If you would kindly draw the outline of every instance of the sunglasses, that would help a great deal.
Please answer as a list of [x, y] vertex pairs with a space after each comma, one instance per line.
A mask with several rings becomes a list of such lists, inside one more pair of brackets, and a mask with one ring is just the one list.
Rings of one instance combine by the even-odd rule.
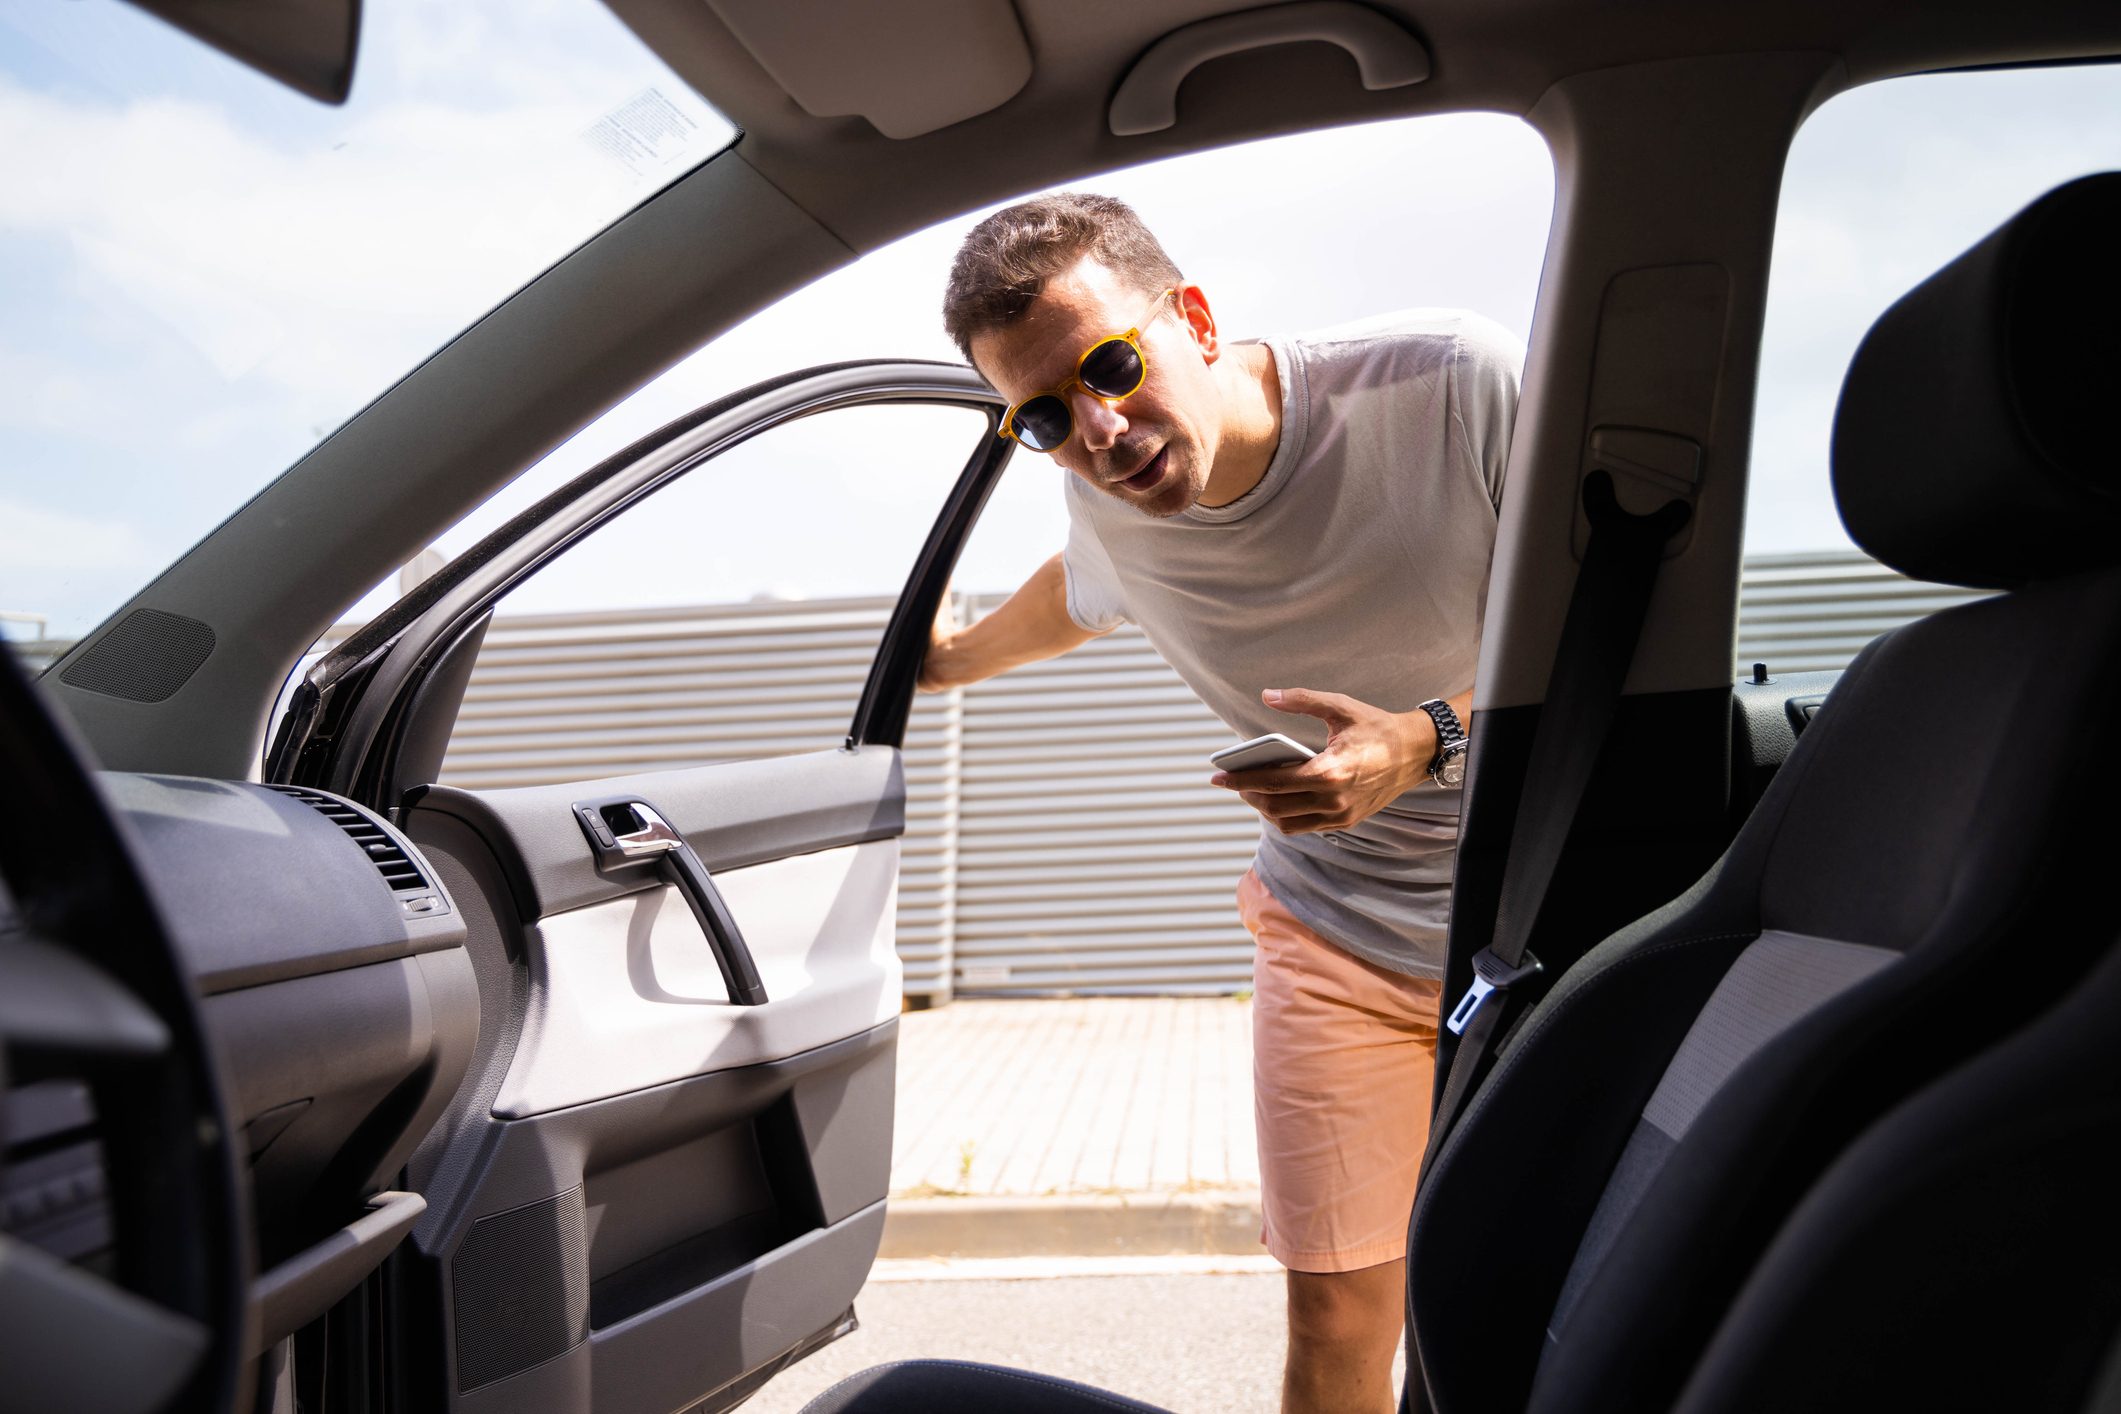
[[1009, 408], [998, 433], [1038, 452], [1052, 452], [1072, 435], [1075, 423], [1067, 396], [1076, 386], [1098, 399], [1110, 401], [1124, 398], [1136, 392], [1146, 380], [1148, 363], [1139, 342], [1144, 327], [1151, 324], [1174, 289], [1166, 289], [1156, 297], [1136, 327], [1098, 341], [1083, 353], [1069, 379], [1054, 388], [1028, 397]]

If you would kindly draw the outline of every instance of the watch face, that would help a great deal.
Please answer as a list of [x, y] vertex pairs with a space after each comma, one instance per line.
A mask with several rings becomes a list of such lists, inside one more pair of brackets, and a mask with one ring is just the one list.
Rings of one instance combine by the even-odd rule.
[[1462, 787], [1464, 779], [1467, 754], [1464, 744], [1456, 744], [1446, 749], [1441, 759], [1433, 764], [1431, 774], [1439, 786], [1454, 789]]

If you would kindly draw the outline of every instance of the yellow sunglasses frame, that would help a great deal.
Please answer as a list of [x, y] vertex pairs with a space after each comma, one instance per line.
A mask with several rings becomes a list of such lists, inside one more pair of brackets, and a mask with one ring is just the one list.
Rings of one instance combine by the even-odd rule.
[[[1070, 376], [1059, 385], [1030, 395], [1009, 406], [998, 428], [998, 435], [1034, 451], [1049, 453], [1063, 445], [1075, 434], [1074, 415], [1067, 396], [1072, 389], [1080, 388], [1088, 395], [1109, 405], [1132, 395], [1147, 381], [1148, 359], [1139, 342], [1144, 329], [1152, 323], [1164, 302], [1178, 287], [1168, 287], [1157, 295], [1137, 324], [1122, 333], [1101, 338], [1088, 347], [1078, 359]], [[1141, 369], [1141, 376], [1134, 385], [1123, 393], [1108, 395], [1089, 388], [1080, 378], [1080, 370], [1097, 351], [1114, 342], [1123, 342], [1134, 350]], [[1018, 412], [1029, 403], [1050, 395], [1060, 401], [1069, 418], [1068, 431], [1050, 448], [1036, 448], [1025, 442], [1013, 431], [1012, 424]]]

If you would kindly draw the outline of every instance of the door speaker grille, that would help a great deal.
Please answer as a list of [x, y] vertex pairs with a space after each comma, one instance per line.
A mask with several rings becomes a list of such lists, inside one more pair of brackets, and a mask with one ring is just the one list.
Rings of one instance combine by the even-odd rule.
[[589, 1280], [583, 1191], [578, 1187], [557, 1197], [475, 1221], [450, 1264], [458, 1391], [464, 1393], [540, 1364], [584, 1341], [588, 1332]]

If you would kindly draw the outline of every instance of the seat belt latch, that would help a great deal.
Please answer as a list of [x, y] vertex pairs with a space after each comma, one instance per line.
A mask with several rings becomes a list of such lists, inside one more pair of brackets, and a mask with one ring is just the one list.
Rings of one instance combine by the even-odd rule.
[[1535, 955], [1526, 952], [1522, 961], [1514, 966], [1505, 963], [1489, 948], [1483, 948], [1472, 960], [1475, 976], [1470, 987], [1454, 1008], [1445, 1025], [1453, 1035], [1460, 1035], [1490, 995], [1498, 991], [1506, 991], [1515, 984], [1542, 971], [1542, 965]]

